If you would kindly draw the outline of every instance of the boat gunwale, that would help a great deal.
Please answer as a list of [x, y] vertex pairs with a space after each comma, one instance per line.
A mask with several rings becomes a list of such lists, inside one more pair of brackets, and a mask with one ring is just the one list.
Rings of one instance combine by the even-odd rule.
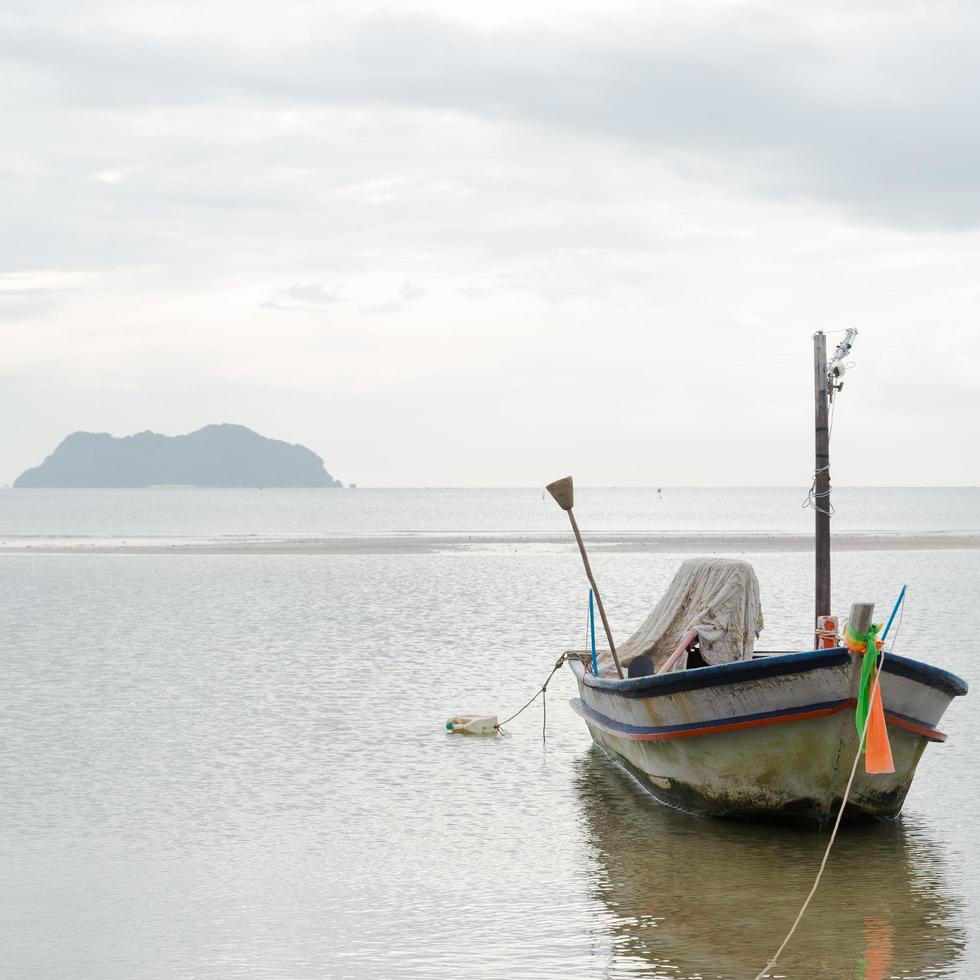
[[[844, 647], [776, 655], [656, 675], [625, 679], [597, 677], [586, 671], [580, 661], [570, 660], [574, 672], [582, 671], [582, 680], [586, 687], [631, 699], [653, 698], [681, 692], [735, 684], [841, 666], [850, 662], [854, 655]], [[885, 657], [883, 671], [907, 678], [939, 690], [951, 697], [964, 696], [969, 690], [968, 683], [953, 673], [923, 662], [891, 654]]]

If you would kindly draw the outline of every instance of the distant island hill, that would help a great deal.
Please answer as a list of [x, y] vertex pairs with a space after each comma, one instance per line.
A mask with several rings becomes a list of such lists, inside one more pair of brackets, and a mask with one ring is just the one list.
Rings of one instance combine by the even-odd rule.
[[185, 435], [170, 437], [148, 431], [118, 438], [105, 433], [75, 432], [65, 438], [44, 462], [20, 475], [14, 483], [14, 488], [105, 488], [167, 486], [228, 487], [342, 487], [326, 470], [323, 460], [308, 448], [261, 436], [247, 427], [231, 424], [214, 424]]

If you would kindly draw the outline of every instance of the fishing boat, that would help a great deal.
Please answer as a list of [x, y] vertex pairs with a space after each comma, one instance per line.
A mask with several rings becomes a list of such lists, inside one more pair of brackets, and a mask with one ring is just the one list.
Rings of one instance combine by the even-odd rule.
[[755, 650], [763, 622], [758, 581], [748, 562], [709, 557], [685, 561], [647, 620], [621, 646], [616, 647], [573, 511], [573, 485], [570, 477], [549, 484], [548, 491], [568, 514], [588, 578], [610, 648], [597, 652], [592, 614], [592, 651], [568, 651], [564, 656], [577, 681], [579, 696], [571, 702], [599, 747], [663, 803], [704, 815], [795, 823], [820, 828], [833, 821], [843, 806], [845, 821], [893, 818], [899, 814], [926, 745], [947, 740], [938, 726], [952, 698], [967, 694], [968, 683], [942, 668], [885, 651], [884, 644], [904, 596], [904, 588], [885, 628], [873, 623], [873, 605], [856, 602], [841, 630], [831, 612], [829, 436], [828, 404], [842, 387], [843, 367], [857, 331], [849, 330], [828, 362], [824, 333], [814, 335], [816, 465], [810, 500], [814, 501], [816, 540], [815, 623], [813, 648], [797, 652]]

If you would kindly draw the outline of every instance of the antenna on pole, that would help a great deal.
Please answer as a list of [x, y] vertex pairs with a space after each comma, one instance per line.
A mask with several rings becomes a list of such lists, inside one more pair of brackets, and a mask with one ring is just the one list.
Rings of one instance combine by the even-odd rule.
[[856, 328], [847, 328], [844, 339], [838, 345], [830, 362], [827, 367], [828, 394], [832, 403], [835, 393], [841, 391], [843, 387], [843, 378], [846, 366], [844, 360], [849, 355], [858, 332]]

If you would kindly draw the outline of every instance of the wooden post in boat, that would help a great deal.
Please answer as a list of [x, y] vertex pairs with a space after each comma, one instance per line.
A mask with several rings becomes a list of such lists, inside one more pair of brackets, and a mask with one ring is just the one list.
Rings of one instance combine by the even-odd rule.
[[815, 470], [813, 499], [815, 515], [815, 600], [814, 625], [818, 617], [831, 614], [830, 514], [829, 436], [828, 419], [828, 406], [829, 398], [826, 336], [821, 330], [814, 334], [815, 453]]
[[596, 603], [619, 679], [624, 677], [601, 598], [587, 555], [582, 537], [573, 513], [573, 482], [570, 476], [549, 484], [546, 488], [561, 508], [567, 512], [582, 558], [587, 576], [593, 591]]
[[854, 603], [852, 605], [848, 622], [852, 631], [858, 634], [863, 634], [867, 632], [871, 625], [875, 606], [874, 603]]

